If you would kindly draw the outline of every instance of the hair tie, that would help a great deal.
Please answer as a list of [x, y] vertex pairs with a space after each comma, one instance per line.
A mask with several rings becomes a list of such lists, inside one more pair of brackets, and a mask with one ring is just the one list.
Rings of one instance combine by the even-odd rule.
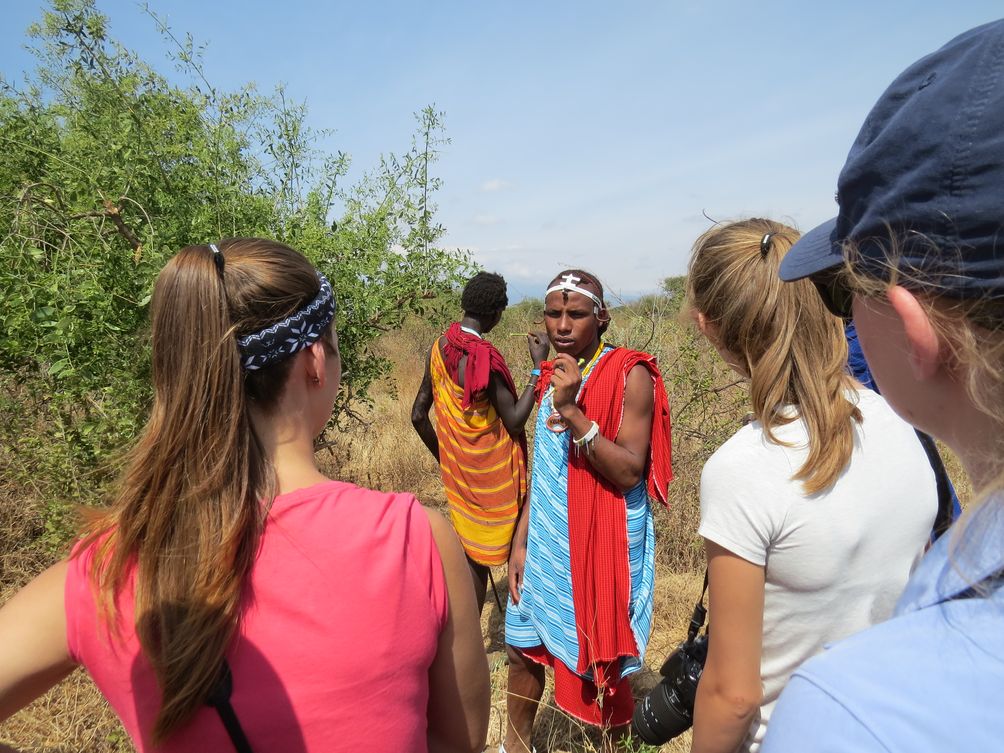
[[770, 242], [773, 234], [769, 232], [764, 234], [760, 242], [760, 253], [762, 258], [766, 258], [767, 255], [770, 249]]
[[215, 243], [211, 243], [207, 245], [212, 252], [214, 261], [221, 280], [223, 279], [224, 273], [225, 261], [222, 253]]

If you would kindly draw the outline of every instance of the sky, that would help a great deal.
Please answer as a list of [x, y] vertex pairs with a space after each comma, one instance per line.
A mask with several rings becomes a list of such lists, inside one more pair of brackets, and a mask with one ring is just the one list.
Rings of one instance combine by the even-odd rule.
[[[352, 155], [354, 175], [376, 165], [381, 153], [406, 151], [415, 127], [414, 113], [429, 105], [445, 113], [447, 144], [434, 171], [443, 182], [436, 215], [447, 231], [440, 245], [469, 250], [478, 263], [507, 277], [511, 298], [540, 297], [548, 280], [565, 267], [582, 267], [599, 275], [615, 302], [658, 291], [663, 278], [685, 273], [692, 243], [712, 222], [758, 216], [779, 219], [805, 231], [834, 215], [836, 178], [863, 119], [882, 91], [903, 68], [964, 30], [1004, 15], [998, 1], [849, 0], [839, 3], [778, 0], [648, 0], [428, 1], [148, 0], [177, 34], [188, 32], [207, 45], [203, 60], [209, 81], [226, 90], [253, 80], [265, 92], [283, 83], [290, 98], [308, 103], [310, 125], [333, 131], [323, 147]], [[171, 72], [159, 34], [138, 3], [124, 0], [97, 0], [97, 7], [110, 18], [111, 33], [166, 74]], [[23, 30], [42, 14], [39, 0], [7, 0], [0, 36], [0, 73], [13, 80], [32, 66]]]

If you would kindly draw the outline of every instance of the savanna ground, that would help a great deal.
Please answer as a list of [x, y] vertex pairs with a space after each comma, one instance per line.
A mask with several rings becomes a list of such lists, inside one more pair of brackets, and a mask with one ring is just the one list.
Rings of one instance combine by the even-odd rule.
[[[735, 430], [747, 408], [745, 385], [723, 366], [712, 351], [677, 319], [678, 298], [662, 294], [616, 309], [608, 340], [650, 351], [660, 359], [673, 412], [674, 479], [669, 510], [657, 509], [655, 515], [658, 544], [654, 627], [646, 658], [647, 668], [634, 678], [635, 696], [641, 696], [659, 680], [658, 667], [665, 656], [682, 638], [701, 584], [702, 552], [697, 533], [699, 472], [708, 455]], [[377, 346], [393, 367], [371, 392], [372, 404], [333, 435], [317, 457], [329, 475], [379, 489], [412, 491], [429, 506], [445, 505], [436, 464], [411, 428], [410, 405], [421, 378], [428, 347], [439, 331], [429, 322], [411, 318], [403, 329], [385, 334]], [[40, 752], [91, 751], [106, 753], [132, 751], [126, 735], [83, 671], [79, 671], [0, 727], [0, 740], [20, 749]], [[65, 539], [52, 525], [53, 513], [74, 501], [49, 499], [45, 484], [35, 484], [23, 471], [22, 447], [7, 441], [0, 452], [0, 546], [0, 602], [65, 550]], [[488, 745], [497, 746], [504, 732], [506, 670], [503, 646], [503, 618], [489, 590], [482, 623], [492, 676], [492, 706]], [[548, 686], [538, 718], [534, 741], [537, 751], [592, 751], [598, 749], [598, 737], [554, 708]], [[506, 355], [520, 385], [529, 364], [523, 339], [509, 335], [543, 328], [535, 321], [540, 303], [528, 302], [511, 308], [490, 337]], [[689, 751], [688, 733], [662, 748], [666, 751]], [[493, 575], [504, 604], [506, 568], [495, 568]], [[948, 468], [957, 481], [963, 477], [952, 459]], [[653, 750], [637, 744], [634, 750]], [[47, 427], [34, 427], [43, 435]]]

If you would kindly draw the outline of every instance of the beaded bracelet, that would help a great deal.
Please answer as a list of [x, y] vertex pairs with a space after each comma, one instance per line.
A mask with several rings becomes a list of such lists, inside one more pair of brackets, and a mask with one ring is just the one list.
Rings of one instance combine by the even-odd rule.
[[593, 442], [599, 434], [599, 427], [597, 422], [593, 421], [588, 431], [580, 438], [573, 438], [572, 441], [577, 453], [580, 448], [585, 447], [586, 454], [590, 454], [592, 451]]

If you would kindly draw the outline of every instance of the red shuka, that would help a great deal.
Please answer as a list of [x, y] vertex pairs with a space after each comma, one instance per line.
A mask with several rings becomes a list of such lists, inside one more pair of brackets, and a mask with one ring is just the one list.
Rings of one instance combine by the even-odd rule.
[[[610, 714], [622, 718], [625, 688], [620, 676], [620, 658], [639, 654], [629, 620], [631, 586], [624, 493], [592, 468], [584, 453], [569, 452], [568, 483], [568, 512], [573, 600], [579, 647], [577, 674], [555, 672], [556, 683], [588, 683], [579, 676], [591, 671], [596, 688], [562, 689], [561, 697], [582, 699], [582, 707], [565, 709], [593, 723], [623, 724], [630, 720], [630, 706], [625, 719], [610, 718]], [[668, 484], [672, 480], [671, 457], [671, 418], [665, 387], [653, 355], [618, 347], [607, 353], [597, 364], [578, 396], [578, 405], [589, 420], [596, 421], [601, 435], [613, 441], [617, 437], [623, 416], [624, 392], [628, 374], [637, 364], [647, 369], [652, 379], [654, 397], [652, 425], [645, 478], [649, 497], [668, 507]], [[545, 366], [539, 384], [548, 385], [551, 372]], [[595, 706], [601, 707], [597, 722]]]
[[444, 364], [451, 378], [459, 385], [459, 362], [463, 356], [467, 356], [464, 377], [464, 391], [462, 407], [468, 408], [473, 397], [488, 388], [491, 371], [499, 373], [514, 396], [518, 395], [515, 384], [504, 357], [491, 343], [481, 338], [463, 331], [459, 323], [453, 322], [444, 334], [448, 344], [443, 349]]

